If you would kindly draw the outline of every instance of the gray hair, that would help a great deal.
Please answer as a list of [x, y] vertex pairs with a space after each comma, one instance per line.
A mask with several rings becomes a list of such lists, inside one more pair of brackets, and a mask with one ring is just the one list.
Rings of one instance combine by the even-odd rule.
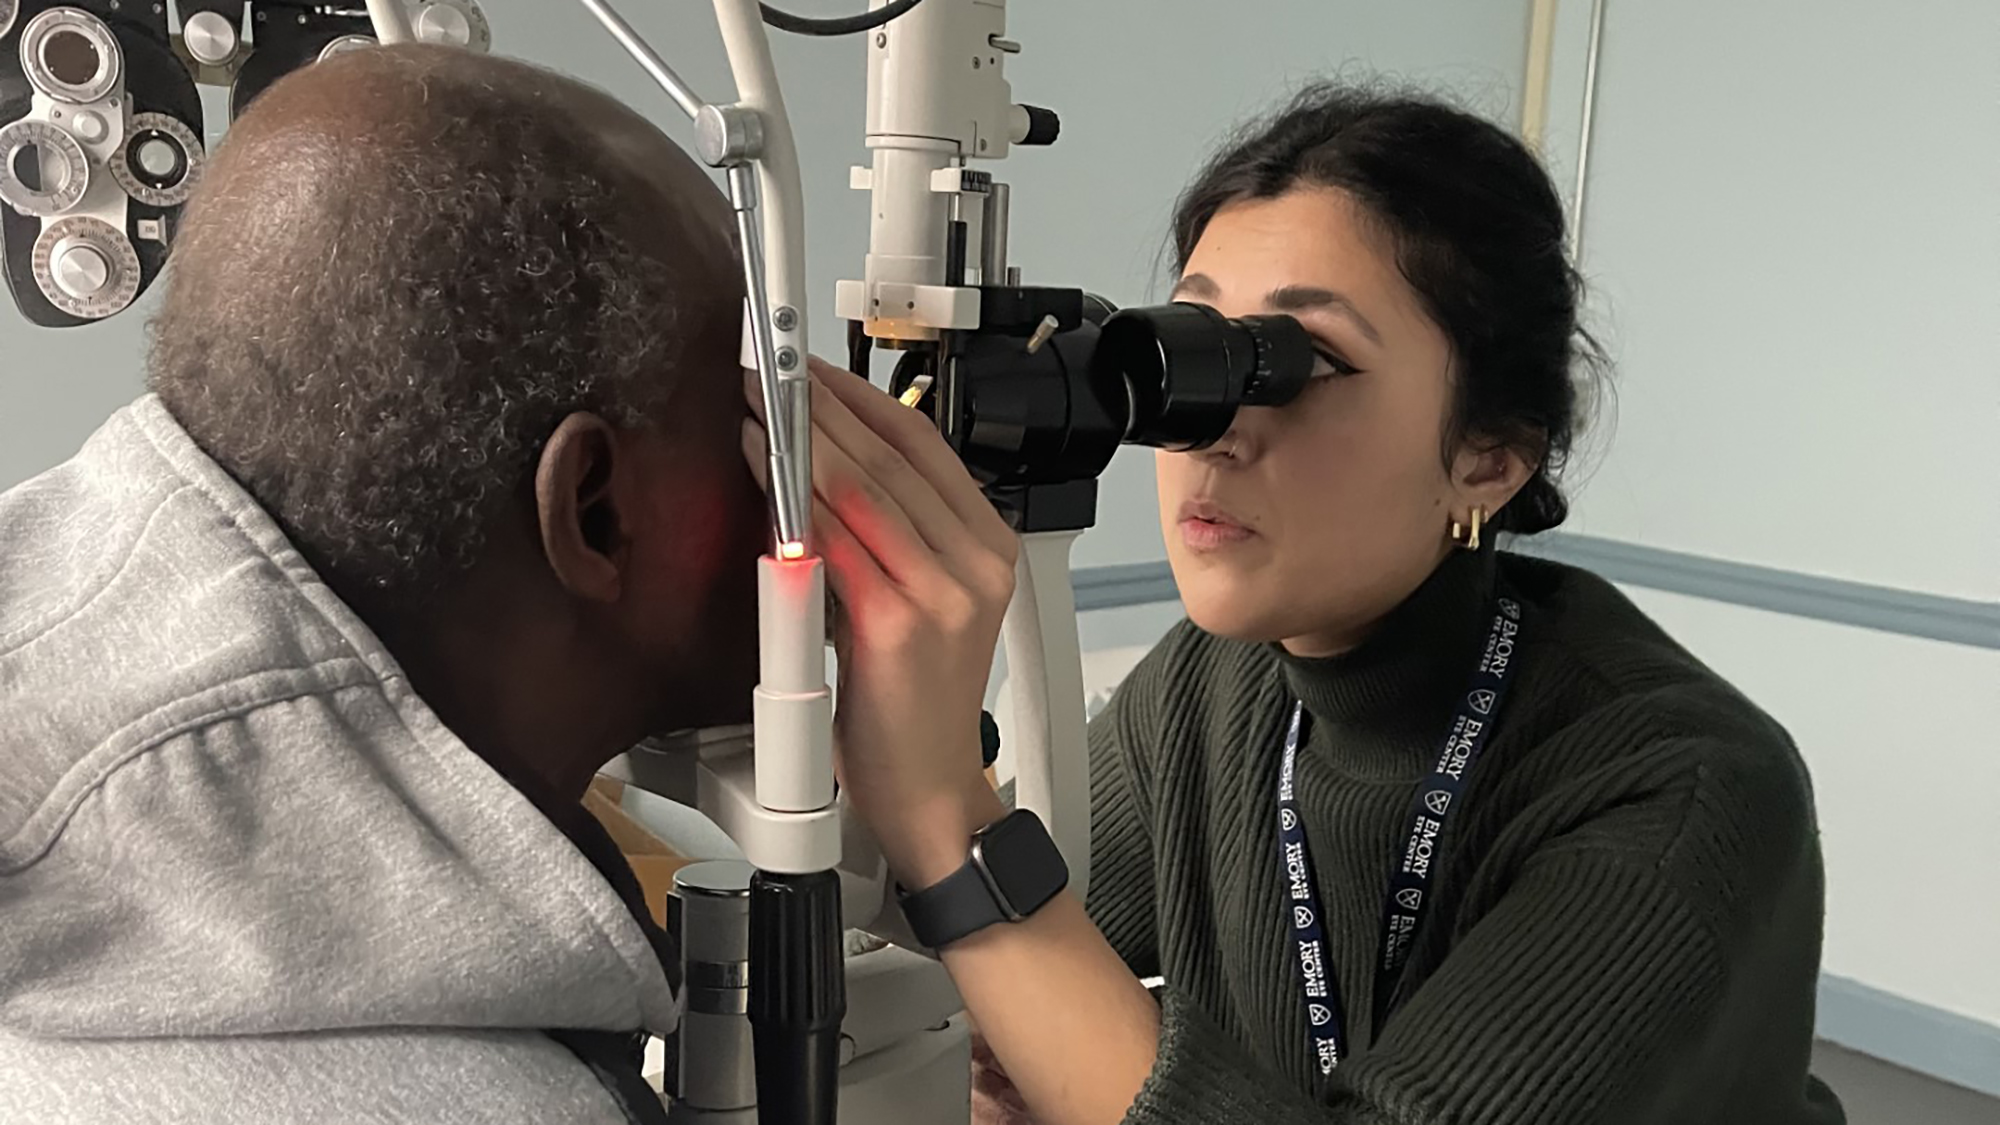
[[[262, 96], [224, 144], [181, 232], [152, 334], [149, 384], [198, 442], [265, 506], [324, 575], [388, 594], [420, 596], [477, 561], [493, 523], [532, 498], [532, 477], [544, 442], [566, 415], [587, 410], [622, 428], [660, 425], [671, 409], [688, 338], [734, 322], [741, 295], [710, 269], [728, 235], [693, 222], [644, 179], [640, 150], [603, 132], [608, 121], [631, 135], [643, 122], [603, 94], [527, 64], [435, 49], [396, 48], [346, 55], [290, 77]], [[710, 240], [699, 252], [676, 255], [689, 238]]]

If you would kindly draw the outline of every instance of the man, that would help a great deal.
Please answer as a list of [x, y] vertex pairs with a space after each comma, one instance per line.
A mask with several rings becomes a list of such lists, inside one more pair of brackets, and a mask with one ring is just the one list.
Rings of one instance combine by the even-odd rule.
[[438, 48], [399, 47], [342, 55], [277, 83], [231, 131], [182, 229], [154, 334], [148, 396], [120, 412], [68, 463], [0, 498], [0, 1121], [25, 1123], [532, 1122], [597, 1125], [664, 1119], [638, 1082], [637, 1031], [669, 1032], [678, 1018], [673, 961], [614, 845], [578, 805], [597, 767], [654, 732], [746, 721], [754, 671], [754, 559], [763, 547], [763, 504], [738, 449], [745, 405], [736, 358], [742, 298], [727, 206], [701, 171], [648, 123], [606, 95], [523, 64]]

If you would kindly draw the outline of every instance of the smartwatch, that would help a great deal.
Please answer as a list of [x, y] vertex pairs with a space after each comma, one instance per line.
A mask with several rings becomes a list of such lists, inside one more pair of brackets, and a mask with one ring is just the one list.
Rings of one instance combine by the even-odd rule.
[[925, 890], [900, 894], [899, 901], [913, 935], [928, 948], [938, 950], [999, 922], [1022, 922], [1067, 887], [1068, 866], [1038, 815], [1022, 808], [973, 835], [968, 863], [951, 875]]

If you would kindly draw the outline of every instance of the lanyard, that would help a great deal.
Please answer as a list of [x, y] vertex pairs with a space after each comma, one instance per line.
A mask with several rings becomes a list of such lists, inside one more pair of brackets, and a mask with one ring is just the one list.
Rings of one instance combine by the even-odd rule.
[[[1510, 682], [1522, 613], [1519, 603], [1507, 597], [1495, 597], [1491, 629], [1466, 693], [1459, 703], [1434, 768], [1413, 792], [1407, 832], [1399, 840], [1383, 911], [1374, 993], [1374, 1028], [1379, 1030], [1409, 956], [1412, 940], [1427, 907], [1437, 841], [1451, 815], [1457, 811], [1467, 778], [1483, 751]], [[1343, 1007], [1328, 955], [1323, 913], [1312, 858], [1294, 792], [1295, 763], [1306, 717], [1302, 701], [1293, 706], [1285, 735], [1277, 798], [1280, 835], [1280, 869], [1289, 897], [1285, 905], [1308, 1016], [1310, 1049], [1322, 1076], [1329, 1075], [1351, 1052]]]

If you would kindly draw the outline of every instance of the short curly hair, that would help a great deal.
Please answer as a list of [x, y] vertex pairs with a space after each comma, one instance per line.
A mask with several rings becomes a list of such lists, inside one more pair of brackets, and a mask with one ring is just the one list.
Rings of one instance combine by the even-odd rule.
[[[392, 596], [425, 594], [477, 561], [493, 520], [529, 498], [541, 447], [565, 415], [589, 410], [622, 427], [658, 425], [669, 419], [689, 338], [739, 329], [741, 293], [712, 264], [733, 251], [728, 230], [680, 221], [641, 169], [643, 154], [602, 134], [608, 115], [625, 114], [626, 137], [640, 119], [606, 95], [531, 65], [438, 48], [396, 48], [353, 53], [293, 75], [263, 95], [231, 132], [178, 237], [161, 309], [152, 323], [149, 385], [203, 448], [260, 500], [322, 574]], [[682, 255], [690, 239], [720, 240]]]

